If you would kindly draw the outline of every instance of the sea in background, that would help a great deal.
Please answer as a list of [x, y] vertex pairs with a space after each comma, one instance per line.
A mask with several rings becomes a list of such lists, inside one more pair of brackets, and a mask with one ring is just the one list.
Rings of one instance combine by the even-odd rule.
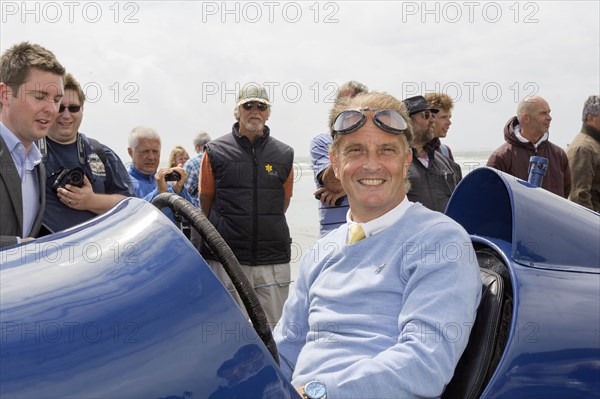
[[[309, 156], [296, 156], [294, 163], [294, 184], [293, 195], [286, 216], [292, 239], [292, 257], [291, 261], [292, 271], [292, 278], [295, 279], [299, 262], [302, 256], [319, 237], [319, 226], [318, 203], [312, 194], [315, 190], [314, 178]], [[475, 169], [486, 165], [488, 158], [492, 151], [477, 151], [461, 152], [455, 151], [453, 154], [456, 162], [461, 166], [463, 177]]]

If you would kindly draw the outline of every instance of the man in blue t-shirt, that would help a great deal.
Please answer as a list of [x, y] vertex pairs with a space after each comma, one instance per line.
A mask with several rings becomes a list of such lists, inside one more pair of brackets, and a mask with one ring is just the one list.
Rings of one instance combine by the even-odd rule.
[[78, 132], [83, 118], [83, 106], [85, 97], [80, 85], [71, 74], [66, 74], [64, 82], [64, 95], [61, 101], [58, 115], [48, 132], [47, 138], [41, 139], [38, 143], [46, 170], [46, 208], [42, 225], [50, 232], [56, 232], [86, 221], [106, 211], [128, 196], [134, 195], [127, 172], [119, 157], [108, 147]]
[[[333, 141], [331, 134], [329, 132], [316, 135], [311, 141], [310, 146], [312, 168], [317, 189], [314, 194], [319, 201], [320, 227], [320, 236], [322, 237], [330, 231], [338, 227], [346, 222], [346, 215], [348, 211], [348, 201], [346, 195], [339, 181], [334, 175], [332, 168], [330, 166], [329, 149]], [[347, 97], [351, 98], [362, 92], [367, 92], [368, 88], [361, 83], [354, 81], [350, 81], [339, 87], [335, 102]]]

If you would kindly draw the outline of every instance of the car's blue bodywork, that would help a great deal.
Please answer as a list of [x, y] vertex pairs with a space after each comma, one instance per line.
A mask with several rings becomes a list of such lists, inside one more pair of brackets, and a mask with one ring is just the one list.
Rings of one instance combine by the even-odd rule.
[[[106, 214], [78, 227], [22, 245], [0, 250], [0, 396], [28, 398], [157, 398], [298, 397], [229, 295], [184, 235], [152, 205], [136, 199], [127, 199]], [[466, 176], [454, 193], [446, 213], [464, 226], [475, 245], [497, 252], [508, 268], [512, 284], [513, 306], [507, 342], [499, 361], [481, 396], [487, 398], [600, 397], [600, 215], [493, 169], [479, 168]]]
[[14, 247], [1, 252], [0, 302], [1, 306], [0, 396], [28, 398], [193, 398], [262, 397], [265, 391], [276, 397], [295, 397], [295, 391], [282, 377], [277, 365], [237, 306], [195, 249], [173, 223], [151, 204], [137, 199], [127, 199], [107, 214], [67, 231], [40, 239], [31, 244]]
[[485, 398], [515, 397], [538, 398], [587, 398], [600, 396], [600, 215], [540, 188], [535, 188], [526, 182], [490, 168], [479, 168], [467, 175], [457, 188], [445, 213], [465, 227], [475, 244], [486, 246], [500, 254], [509, 270], [513, 291], [513, 315], [507, 344], [500, 362], [482, 395]]

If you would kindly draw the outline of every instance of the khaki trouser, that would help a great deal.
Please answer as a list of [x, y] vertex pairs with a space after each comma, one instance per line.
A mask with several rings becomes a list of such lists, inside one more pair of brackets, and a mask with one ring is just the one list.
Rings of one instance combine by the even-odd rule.
[[[288, 296], [291, 279], [291, 270], [289, 262], [284, 264], [265, 265], [255, 266], [241, 265], [242, 269], [253, 287], [256, 294], [265, 313], [272, 330], [281, 317], [283, 306]], [[207, 262], [215, 274], [228, 290], [247, 318], [248, 315], [239, 295], [234, 287], [232, 282], [220, 262], [213, 260], [207, 260]]]

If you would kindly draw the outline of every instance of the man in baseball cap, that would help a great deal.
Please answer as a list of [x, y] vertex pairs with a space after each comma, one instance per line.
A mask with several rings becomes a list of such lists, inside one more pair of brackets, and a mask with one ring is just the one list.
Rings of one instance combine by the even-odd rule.
[[[271, 136], [269, 127], [265, 125], [270, 115], [271, 106], [267, 92], [264, 87], [249, 84], [241, 89], [233, 112], [236, 119], [231, 132], [206, 144], [200, 175], [200, 202], [202, 210], [231, 248], [255, 290], [271, 326], [275, 325], [280, 318], [284, 302], [287, 298], [290, 280], [291, 239], [285, 216], [292, 194], [294, 149]], [[229, 290], [242, 309], [244, 305], [216, 256], [204, 245], [201, 252], [215, 273]]]

